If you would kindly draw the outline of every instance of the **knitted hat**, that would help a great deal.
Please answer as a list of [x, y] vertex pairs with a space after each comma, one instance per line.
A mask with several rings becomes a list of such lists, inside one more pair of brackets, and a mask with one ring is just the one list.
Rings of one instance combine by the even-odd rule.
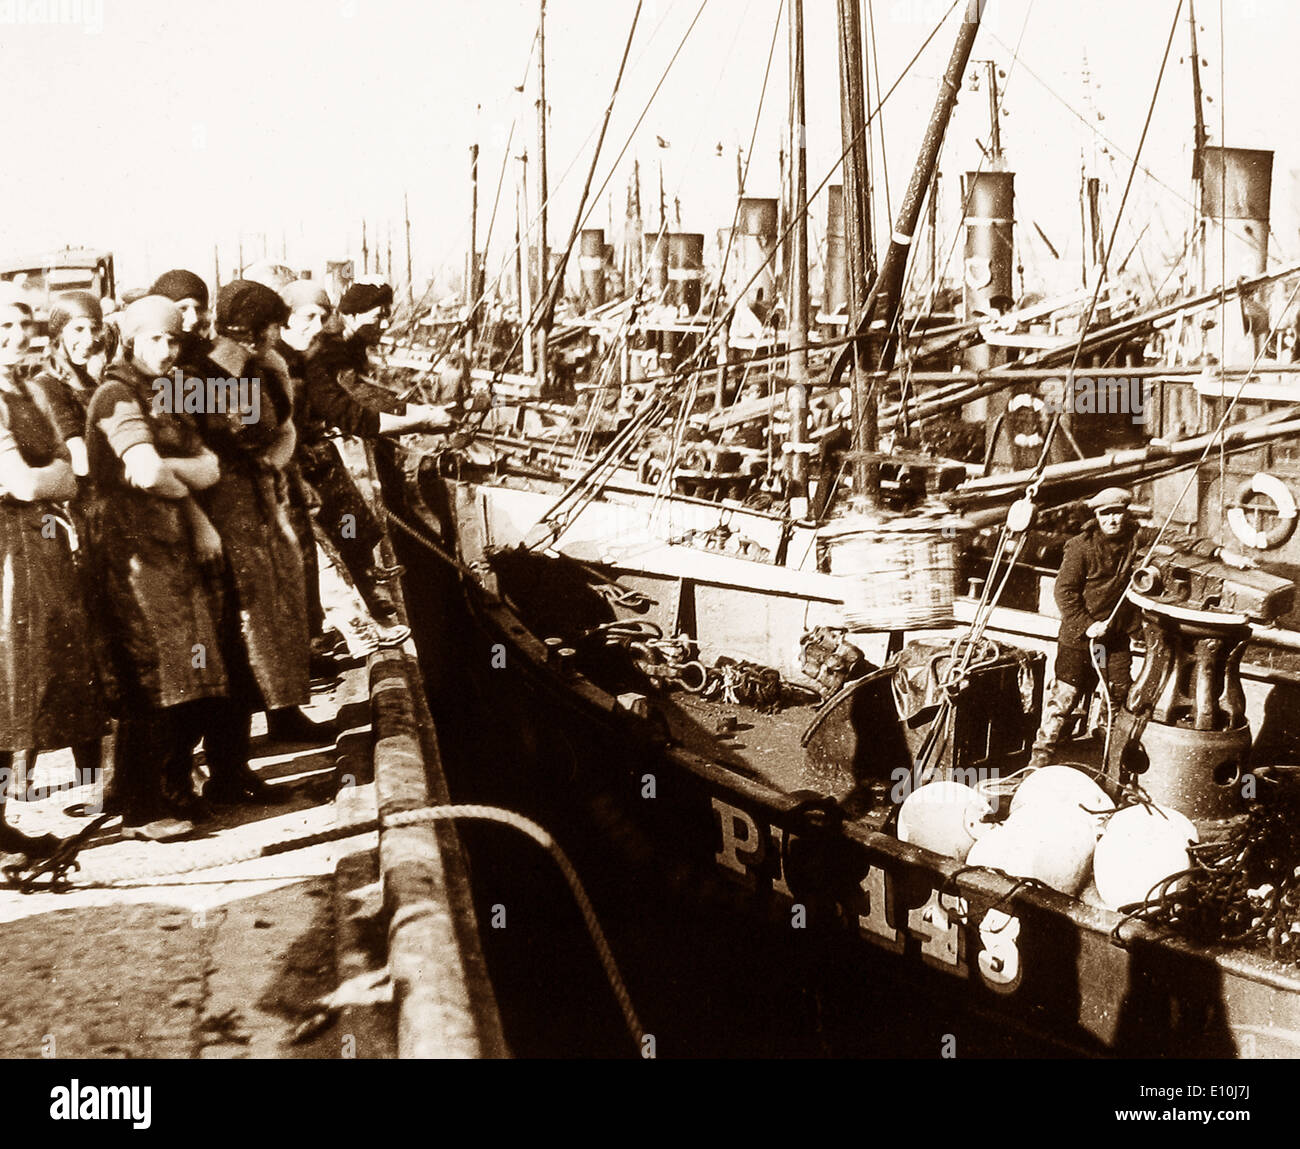
[[51, 341], [56, 340], [67, 323], [75, 318], [89, 318], [100, 324], [104, 320], [100, 300], [90, 292], [82, 291], [73, 291], [58, 296], [51, 304], [48, 321], [48, 331]]
[[392, 304], [392, 291], [385, 286], [366, 283], [353, 283], [341, 298], [338, 309], [341, 314], [362, 314]]
[[261, 283], [245, 280], [237, 280], [223, 286], [218, 293], [216, 312], [216, 324], [219, 332], [238, 332], [255, 335], [271, 324], [283, 324], [289, 315], [289, 308], [275, 291]]
[[165, 297], [176, 302], [189, 298], [196, 300], [203, 309], [209, 306], [209, 293], [206, 283], [195, 273], [182, 269], [174, 269], [161, 274], [150, 289], [150, 294]]
[[130, 303], [119, 315], [118, 326], [123, 342], [130, 342], [141, 334], [169, 333], [180, 336], [182, 319], [180, 310], [172, 300], [156, 294], [150, 294]]

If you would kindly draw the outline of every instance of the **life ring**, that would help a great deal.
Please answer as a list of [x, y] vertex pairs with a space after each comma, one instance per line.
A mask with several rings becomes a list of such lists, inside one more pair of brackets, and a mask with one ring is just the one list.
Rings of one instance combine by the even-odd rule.
[[1040, 395], [1025, 392], [1013, 395], [1008, 403], [1007, 409], [1008, 417], [1007, 426], [1016, 447], [1027, 449], [1041, 448], [1045, 442], [1044, 427], [1044, 414], [1047, 408]]
[[709, 445], [690, 446], [683, 450], [680, 457], [679, 470], [683, 472], [706, 474], [712, 473], [716, 457], [709, 449]]
[[[1238, 487], [1235, 493], [1235, 505], [1228, 510], [1227, 521], [1234, 535], [1243, 545], [1260, 550], [1276, 549], [1288, 541], [1295, 531], [1297, 522], [1297, 502], [1283, 480], [1267, 473], [1258, 472]], [[1252, 495], [1262, 495], [1273, 504], [1273, 508], [1261, 507], [1257, 509], [1276, 516], [1276, 522], [1267, 530], [1257, 528], [1247, 519], [1246, 507]]]

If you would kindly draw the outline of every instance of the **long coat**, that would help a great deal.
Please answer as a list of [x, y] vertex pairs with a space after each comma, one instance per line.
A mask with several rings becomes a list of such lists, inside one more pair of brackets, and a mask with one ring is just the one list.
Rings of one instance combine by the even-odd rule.
[[227, 676], [216, 623], [214, 588], [198, 560], [182, 500], [167, 499], [132, 486], [126, 479], [121, 458], [132, 445], [149, 442], [164, 457], [192, 457], [202, 450], [202, 442], [189, 416], [160, 408], [150, 380], [129, 364], [114, 364], [91, 399], [86, 432], [92, 487], [89, 514], [89, 563], [101, 583], [108, 639], [124, 714], [142, 714], [150, 709], [227, 694]]
[[266, 709], [278, 709], [307, 703], [310, 698], [310, 648], [302, 551], [290, 517], [289, 477], [261, 461], [261, 456], [290, 414], [290, 382], [276, 363], [251, 357], [230, 340], [219, 340], [210, 355], [227, 378], [244, 378], [257, 388], [256, 408], [205, 411], [197, 421], [200, 432], [221, 461], [221, 479], [199, 499], [221, 538], [227, 566], [225, 625], [231, 642], [243, 649], [231, 653], [228, 662], [245, 661]]
[[[0, 492], [0, 750], [51, 749], [91, 740], [106, 732], [106, 711], [92, 646], [92, 628], [59, 503], [46, 500], [27, 503]], [[7, 384], [0, 388], [0, 454], [14, 452], [27, 466], [42, 467], [68, 455], [58, 434], [23, 384]]]

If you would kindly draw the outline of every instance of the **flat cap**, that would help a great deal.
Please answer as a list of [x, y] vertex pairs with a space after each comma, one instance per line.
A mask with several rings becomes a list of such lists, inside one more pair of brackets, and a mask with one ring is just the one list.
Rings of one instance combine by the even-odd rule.
[[1128, 490], [1118, 487], [1109, 487], [1102, 490], [1086, 501], [1086, 505], [1094, 511], [1117, 508], [1126, 510], [1132, 502], [1132, 495]]

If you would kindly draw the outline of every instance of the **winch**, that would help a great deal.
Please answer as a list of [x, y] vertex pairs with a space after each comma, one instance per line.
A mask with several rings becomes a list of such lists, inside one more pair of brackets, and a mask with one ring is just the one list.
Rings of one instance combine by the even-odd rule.
[[1108, 777], [1121, 783], [1137, 782], [1152, 800], [1204, 823], [1233, 817], [1245, 808], [1242, 779], [1252, 741], [1239, 669], [1254, 623], [1272, 622], [1291, 608], [1296, 584], [1257, 570], [1239, 570], [1217, 560], [1175, 551], [1157, 554], [1133, 576], [1126, 598], [1139, 609], [1145, 648], [1144, 664], [1114, 722], [1106, 764]]

